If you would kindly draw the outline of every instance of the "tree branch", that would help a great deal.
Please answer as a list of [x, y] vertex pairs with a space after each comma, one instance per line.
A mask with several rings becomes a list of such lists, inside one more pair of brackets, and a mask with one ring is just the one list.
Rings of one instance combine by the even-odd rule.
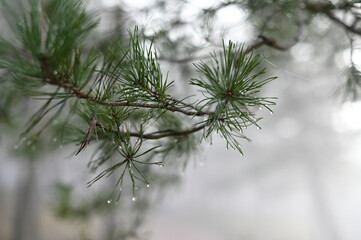
[[287, 50], [291, 48], [299, 42], [302, 36], [304, 28], [304, 22], [300, 22], [302, 21], [298, 22], [299, 28], [298, 34], [297, 35], [292, 42], [286, 45], [282, 45], [277, 42], [277, 41], [262, 34], [259, 34], [258, 37], [260, 39], [253, 44], [247, 49], [247, 53], [248, 53], [264, 45], [266, 45], [270, 47], [278, 50], [283, 51]]
[[[135, 137], [147, 139], [159, 139], [167, 137], [178, 136], [185, 136], [194, 133], [203, 129], [208, 125], [206, 124], [202, 124], [202, 125], [187, 130], [181, 131], [171, 130], [159, 131], [151, 133], [145, 134], [141, 133], [129, 132], [131, 133], [126, 132], [122, 132], [121, 135], [125, 135], [129, 134], [130, 136]], [[101, 127], [106, 131], [112, 131], [112, 130], [103, 126], [102, 125], [100, 122], [97, 122], [96, 125]]]
[[204, 124], [197, 127], [192, 128], [187, 130], [181, 131], [170, 130], [165, 132], [157, 132], [146, 134], [134, 133], [130, 133], [130, 136], [137, 137], [141, 137], [147, 139], [158, 139], [166, 137], [177, 136], [185, 136], [201, 130], [205, 128], [207, 125], [208, 124]]
[[143, 108], [160, 109], [164, 109], [173, 112], [179, 112], [186, 115], [191, 116], [201, 116], [210, 115], [214, 114], [212, 112], [200, 111], [188, 111], [181, 108], [164, 104], [150, 104], [144, 103], [128, 102], [130, 101], [124, 102], [113, 102], [103, 101], [88, 95], [75, 86], [69, 83], [59, 80], [54, 80], [44, 79], [45, 82], [49, 84], [58, 86], [69, 90], [75, 94], [78, 98], [87, 100], [94, 103], [105, 106], [123, 106]]
[[[335, 16], [335, 15], [332, 11], [337, 9], [342, 10], [348, 10], [352, 8], [354, 4], [359, 3], [361, 2], [359, 1], [351, 1], [351, 2], [336, 6], [332, 4], [328, 3], [317, 3], [305, 2], [305, 8], [314, 13], [321, 13], [328, 17], [331, 20], [341, 26], [346, 30], [353, 33], [360, 35], [361, 35], [361, 30], [360, 28], [356, 28], [357, 24], [353, 23], [352, 25], [349, 25], [344, 22]], [[356, 16], [356, 18], [356, 23], [358, 20]]]

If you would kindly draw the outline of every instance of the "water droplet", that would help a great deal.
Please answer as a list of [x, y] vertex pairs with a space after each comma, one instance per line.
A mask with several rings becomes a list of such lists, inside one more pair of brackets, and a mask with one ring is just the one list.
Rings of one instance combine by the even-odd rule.
[[164, 167], [164, 164], [160, 164], [160, 167]]
[[[119, 148], [119, 149], [123, 149], [120, 145]], [[112, 143], [115, 144], [115, 142]]]
[[112, 200], [110, 198], [108, 201], [107, 199], [107, 204], [111, 204]]
[[263, 109], [260, 105], [259, 110], [263, 110]]
[[262, 128], [258, 126], [257, 125], [257, 129], [261, 130], [260, 129]]
[[273, 115], [273, 111], [270, 111], [270, 114]]
[[137, 200], [136, 197], [132, 197], [132, 200], [133, 202]]
[[239, 154], [242, 156], [244, 156], [244, 154], [242, 153]]
[[55, 75], [57, 75], [58, 72], [56, 70], [52, 73]]
[[152, 185], [148, 184], [146, 186], [147, 188], [151, 188], [149, 187]]

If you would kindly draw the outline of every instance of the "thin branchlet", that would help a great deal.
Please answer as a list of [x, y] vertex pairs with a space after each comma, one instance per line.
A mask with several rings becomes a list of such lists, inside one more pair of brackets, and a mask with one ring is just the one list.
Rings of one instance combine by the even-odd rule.
[[128, 102], [130, 101], [124, 102], [113, 102], [103, 101], [93, 97], [83, 92], [78, 88], [69, 83], [62, 81], [56, 80], [52, 80], [44, 79], [45, 82], [49, 84], [58, 86], [71, 91], [77, 97], [81, 99], [85, 99], [89, 101], [100, 105], [107, 106], [122, 106], [142, 108], [163, 109], [173, 112], [177, 112], [190, 116], [201, 116], [210, 115], [214, 114], [212, 112], [200, 111], [188, 111], [184, 109], [172, 106], [161, 104], [150, 104], [142, 103]]

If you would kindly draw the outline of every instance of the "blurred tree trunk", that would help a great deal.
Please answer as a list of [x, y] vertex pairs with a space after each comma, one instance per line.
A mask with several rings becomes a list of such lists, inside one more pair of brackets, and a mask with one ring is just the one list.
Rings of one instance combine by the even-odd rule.
[[336, 221], [332, 213], [332, 207], [329, 206], [329, 202], [328, 200], [327, 193], [325, 193], [325, 187], [323, 184], [323, 178], [320, 174], [323, 166], [319, 166], [318, 164], [307, 164], [306, 168], [309, 175], [307, 178], [309, 182], [310, 193], [312, 197], [315, 211], [315, 215], [318, 219], [320, 224], [320, 228], [322, 232], [326, 239], [333, 240], [341, 240], [342, 238], [340, 234], [338, 226]]
[[28, 167], [24, 169], [25, 173], [21, 176], [25, 176], [20, 180], [20, 182], [16, 199], [14, 223], [13, 228], [13, 240], [39, 240], [38, 217], [38, 207], [39, 197], [37, 193], [36, 171], [37, 165], [35, 161], [29, 159], [28, 163]]

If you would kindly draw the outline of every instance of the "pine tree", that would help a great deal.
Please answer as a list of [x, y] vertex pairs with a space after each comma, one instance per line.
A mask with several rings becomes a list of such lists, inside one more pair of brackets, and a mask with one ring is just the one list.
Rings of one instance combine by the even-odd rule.
[[[345, 30], [350, 40], [352, 53], [354, 39], [360, 35], [358, 1], [294, 1], [228, 1], [203, 10], [201, 17], [205, 23], [210, 22], [219, 10], [231, 5], [247, 8], [250, 13], [250, 21], [256, 22], [260, 31], [257, 40], [248, 46], [230, 41], [222, 41], [221, 50], [213, 52], [205, 57], [170, 58], [154, 45], [165, 40], [173, 46], [166, 31], [147, 36], [138, 26], [128, 30], [127, 40], [115, 40], [103, 49], [90, 40], [100, 22], [96, 13], [87, 10], [84, 2], [75, 0], [51, 1], [29, 0], [29, 5], [20, 13], [8, 1], [2, 1], [2, 9], [12, 33], [0, 36], [0, 69], [2, 69], [0, 111], [2, 124], [11, 125], [12, 113], [20, 101], [26, 97], [36, 98], [42, 105], [26, 122], [25, 128], [19, 137], [19, 143], [15, 148], [23, 146], [28, 154], [39, 150], [40, 142], [50, 137], [60, 144], [74, 144], [74, 155], [81, 156], [83, 152], [95, 149], [88, 165], [89, 169], [99, 175], [87, 183], [90, 186], [105, 177], [114, 176], [114, 191], [107, 196], [108, 202], [118, 202], [123, 191], [123, 186], [129, 184], [132, 191], [124, 193], [136, 200], [138, 188], [152, 185], [151, 175], [156, 167], [167, 167], [166, 163], [175, 159], [186, 158], [198, 151], [199, 145], [212, 142], [212, 135], [219, 134], [224, 140], [227, 148], [233, 148], [243, 155], [241, 146], [244, 140], [251, 141], [243, 132], [250, 126], [261, 128], [257, 112], [261, 107], [271, 112], [276, 98], [263, 96], [262, 88], [276, 78], [268, 75], [262, 64], [263, 57], [254, 50], [263, 46], [282, 51], [287, 51], [300, 41], [303, 30], [310, 22], [310, 16], [322, 15]], [[178, 63], [194, 61], [193, 66], [198, 73], [189, 80], [189, 85], [200, 91], [196, 97], [187, 95], [177, 96], [171, 93], [176, 84], [161, 68], [159, 60]], [[360, 71], [352, 61], [346, 79], [339, 89], [345, 99], [359, 99]], [[69, 208], [70, 189], [60, 184], [58, 188], [62, 191], [61, 200], [64, 205], [58, 209], [61, 214], [70, 215]], [[338, 12], [352, 16], [353, 22], [349, 23], [338, 17]], [[84, 208], [93, 207], [103, 203], [103, 199], [96, 199]], [[284, 37], [285, 29], [293, 35]], [[85, 209], [78, 209], [78, 213], [85, 213]], [[284, 39], [291, 41], [283, 45]]]

